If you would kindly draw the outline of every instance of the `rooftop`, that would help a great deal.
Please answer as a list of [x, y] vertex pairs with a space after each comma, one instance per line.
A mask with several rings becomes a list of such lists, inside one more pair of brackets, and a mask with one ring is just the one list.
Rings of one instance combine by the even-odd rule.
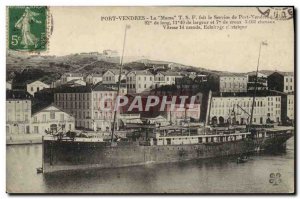
[[36, 115], [36, 114], [41, 112], [46, 109], [50, 107], [54, 107], [61, 111], [62, 112], [66, 112], [53, 103], [49, 105], [48, 106], [39, 108], [39, 109], [34, 111], [33, 113], [32, 111], [32, 116]]
[[27, 99], [27, 100], [32, 98], [32, 97], [27, 91], [21, 90], [6, 90], [6, 98], [7, 100], [12, 99], [25, 99], [23, 100]]
[[83, 80], [79, 79], [73, 79], [67, 82], [67, 84], [77, 83], [75, 82], [79, 81], [84, 82]]
[[106, 85], [102, 84], [98, 84], [91, 90], [96, 91], [117, 91], [117, 89], [118, 85], [116, 84], [108, 84]]
[[71, 72], [63, 74], [64, 76], [71, 77], [81, 77], [84, 75], [81, 73], [69, 73]]
[[244, 77], [242, 76], [246, 77], [248, 75], [241, 73], [223, 73], [218, 76], [223, 77]]
[[92, 91], [92, 90], [91, 86], [83, 86], [71, 87], [64, 85], [62, 86], [61, 86], [57, 88], [56, 89], [56, 93], [88, 93]]
[[153, 73], [149, 72], [151, 71], [145, 70], [134, 70], [136, 71], [131, 71], [127, 74], [132, 73], [134, 73], [136, 75], [146, 75], [153, 76]]
[[160, 73], [166, 76], [181, 76], [180, 73], [176, 72], [168, 71], [161, 71]]
[[[108, 72], [109, 71], [116, 75], [119, 75], [120, 71], [119, 69], [110, 69], [108, 70], [104, 73], [104, 74]], [[125, 74], [129, 71], [126, 70], [122, 70], [122, 74]]]
[[[250, 97], [252, 98], [254, 94], [253, 91], [250, 91], [246, 92], [239, 92], [235, 93], [229, 92], [223, 92], [222, 95], [220, 93], [216, 92], [213, 93], [213, 97]], [[283, 94], [280, 92], [269, 90], [257, 90], [256, 93], [256, 97], [260, 97], [275, 96], [280, 96]]]
[[273, 73], [271, 74], [277, 73], [284, 76], [294, 76], [294, 72], [286, 72], [276, 71]]
[[[250, 75], [248, 76], [256, 76], [256, 71], [253, 71], [246, 74]], [[266, 72], [264, 72], [258, 71], [258, 74], [262, 74], [267, 76], [270, 75]]]
[[102, 77], [104, 75], [100, 74], [94, 73], [92, 74], [90, 74], [87, 76], [91, 75], [89, 76], [96, 77]]

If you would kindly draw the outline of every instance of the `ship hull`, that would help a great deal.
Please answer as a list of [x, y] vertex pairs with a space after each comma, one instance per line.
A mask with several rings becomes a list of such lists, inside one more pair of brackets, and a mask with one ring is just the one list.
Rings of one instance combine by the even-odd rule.
[[285, 147], [286, 140], [292, 136], [285, 135], [280, 137], [249, 139], [217, 143], [204, 143], [184, 145], [164, 145], [142, 146], [137, 143], [133, 142], [118, 143], [116, 146], [111, 146], [110, 143], [104, 142], [84, 142], [70, 141], [48, 140], [43, 140], [43, 172], [46, 173], [64, 170], [72, 170], [98, 168], [112, 168], [134, 166], [140, 165], [187, 161], [195, 159], [200, 159], [229, 156], [253, 152], [260, 150], [271, 150]]

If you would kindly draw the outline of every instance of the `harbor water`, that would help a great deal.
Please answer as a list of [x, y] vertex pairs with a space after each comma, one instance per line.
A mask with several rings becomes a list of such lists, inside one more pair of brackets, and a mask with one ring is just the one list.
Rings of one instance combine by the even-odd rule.
[[68, 171], [46, 174], [37, 174], [36, 169], [42, 166], [42, 144], [30, 145], [15, 145], [7, 146], [6, 159], [7, 175], [6, 190], [10, 193], [290, 193], [294, 191], [294, 136], [287, 141], [287, 147], [286, 152], [274, 154], [257, 154], [249, 157], [248, 162], [241, 164], [236, 164], [236, 157], [219, 158], [215, 159], [199, 160], [178, 163], [160, 164], [151, 164], [144, 166], [122, 168], [73, 171]]

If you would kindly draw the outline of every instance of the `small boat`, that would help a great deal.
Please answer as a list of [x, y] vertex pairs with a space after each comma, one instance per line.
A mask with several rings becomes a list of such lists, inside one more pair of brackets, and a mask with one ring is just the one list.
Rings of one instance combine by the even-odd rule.
[[239, 164], [240, 163], [244, 163], [248, 161], [248, 157], [245, 155], [241, 156], [240, 155], [237, 159], [237, 163]]
[[37, 168], [37, 173], [40, 174], [38, 173], [43, 173], [43, 169], [44, 168], [41, 167]]

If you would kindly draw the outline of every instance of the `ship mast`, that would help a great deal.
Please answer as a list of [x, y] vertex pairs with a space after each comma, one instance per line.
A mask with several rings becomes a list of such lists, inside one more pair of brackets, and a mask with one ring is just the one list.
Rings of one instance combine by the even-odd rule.
[[[127, 29], [128, 29], [131, 27], [128, 25], [125, 26], [125, 31], [124, 35], [123, 44], [122, 55], [121, 55], [119, 71], [118, 84], [117, 91], [116, 100], [118, 100], [120, 91], [121, 79], [122, 74], [123, 60], [125, 48], [126, 41], [126, 37]], [[116, 123], [117, 108], [115, 106], [114, 111], [113, 126], [112, 130], [111, 139], [111, 143], [113, 143], [114, 136]]]
[[250, 117], [250, 124], [248, 128], [248, 130], [250, 129], [252, 125], [253, 115], [254, 107], [255, 103], [255, 99], [257, 90], [258, 72], [260, 61], [261, 49], [262, 45], [267, 45], [267, 43], [265, 42], [261, 42], [260, 45], [259, 50], [259, 54], [257, 64], [255, 79], [254, 92], [253, 96], [252, 105]]

